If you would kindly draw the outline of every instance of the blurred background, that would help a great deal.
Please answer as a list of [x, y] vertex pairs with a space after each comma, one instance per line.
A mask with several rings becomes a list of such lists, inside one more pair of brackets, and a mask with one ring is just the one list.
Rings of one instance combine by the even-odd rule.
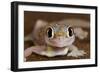
[[[52, 22], [57, 21], [64, 20], [65, 24], [67, 22], [70, 24], [74, 24], [74, 26], [79, 27], [80, 27], [84, 30], [88, 32], [88, 34], [87, 38], [86, 38], [82, 40], [81, 40], [76, 37], [76, 39], [74, 43], [74, 45], [78, 47], [80, 49], [84, 50], [87, 54], [84, 56], [76, 58], [72, 57], [67, 57], [67, 55], [63, 56], [59, 56], [53, 57], [52, 58], [43, 56], [33, 53], [31, 53], [33, 54], [27, 57], [27, 61], [40, 61], [55, 60], [67, 60], [71, 59], [69, 60], [76, 59], [85, 59], [90, 58], [90, 26], [89, 28], [90, 24], [90, 15], [88, 14], [81, 14], [77, 13], [79, 14], [73, 13], [61, 13], [45, 12], [38, 12], [24, 11], [24, 36], [25, 36], [31, 33], [34, 27], [35, 23], [38, 19], [41, 19], [51, 23]], [[32, 46], [35, 44], [32, 44], [36, 41], [24, 41], [24, 49], [28, 49], [27, 48]]]

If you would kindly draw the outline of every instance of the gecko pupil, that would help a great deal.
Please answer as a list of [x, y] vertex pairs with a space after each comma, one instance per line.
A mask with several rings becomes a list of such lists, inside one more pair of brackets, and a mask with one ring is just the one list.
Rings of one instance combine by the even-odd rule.
[[69, 33], [69, 36], [72, 36], [73, 34], [73, 30], [70, 26], [68, 29]]
[[52, 36], [52, 29], [50, 28], [48, 28], [47, 33], [48, 38], [51, 38]]

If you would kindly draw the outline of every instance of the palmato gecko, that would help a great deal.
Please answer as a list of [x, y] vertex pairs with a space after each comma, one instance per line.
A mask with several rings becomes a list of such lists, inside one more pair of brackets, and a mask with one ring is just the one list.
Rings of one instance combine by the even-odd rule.
[[31, 37], [25, 37], [25, 40], [32, 39], [35, 45], [36, 46], [32, 46], [26, 49], [25, 48], [24, 55], [25, 58], [32, 54], [32, 52], [36, 53], [37, 54], [49, 57], [52, 57], [62, 55], [70, 56], [75, 57], [83, 56], [87, 53], [83, 50], [78, 50], [78, 48], [77, 47], [73, 45], [74, 40], [75, 42], [75, 37], [79, 37], [77, 38], [82, 39], [86, 38], [88, 33], [87, 32], [82, 30], [82, 29], [78, 27], [79, 28], [74, 28], [73, 25], [67, 24], [65, 24], [61, 22], [55, 22], [49, 23], [45, 21], [41, 20], [37, 20], [36, 23], [36, 24], [31, 35]]

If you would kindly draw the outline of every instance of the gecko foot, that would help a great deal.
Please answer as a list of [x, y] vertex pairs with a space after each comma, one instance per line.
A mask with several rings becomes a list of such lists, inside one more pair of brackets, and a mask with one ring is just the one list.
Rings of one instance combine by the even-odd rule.
[[87, 53], [82, 50], [73, 50], [72, 52], [67, 55], [68, 56], [76, 57], [83, 56]]

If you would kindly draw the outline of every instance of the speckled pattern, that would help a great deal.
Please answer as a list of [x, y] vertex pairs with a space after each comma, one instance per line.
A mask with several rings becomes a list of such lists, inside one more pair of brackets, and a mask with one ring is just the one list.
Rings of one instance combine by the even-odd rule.
[[[75, 45], [80, 49], [84, 50], [87, 54], [81, 57], [76, 58], [72, 57], [68, 57], [67, 55], [62, 56], [50, 57], [43, 56], [33, 53], [29, 56], [27, 57], [27, 61], [41, 61], [54, 60], [66, 60], [79, 59], [89, 59], [90, 57], [90, 39], [89, 38], [90, 34], [87, 35], [89, 36], [85, 39], [83, 40], [79, 40], [77, 37], [74, 43], [74, 45]], [[33, 42], [31, 41], [26, 41], [25, 44], [25, 48], [27, 48], [31, 46], [33, 46]], [[87, 31], [89, 32], [89, 28]]]
[[[60, 14], [58, 13], [59, 14], [55, 13], [50, 14], [52, 13], [48, 13], [44, 12], [46, 13], [36, 12], [31, 12], [25, 11], [24, 16], [24, 35], [26, 35], [32, 32], [32, 30], [34, 27], [33, 23], [34, 25], [36, 21], [36, 20], [41, 19], [45, 20], [49, 22], [51, 22], [57, 20], [58, 20], [58, 21], [62, 19], [75, 18], [84, 19], [82, 20], [90, 21], [90, 15], [88, 14], [65, 14], [67, 13]], [[76, 58], [72, 57], [68, 57], [67, 55], [62, 56], [50, 57], [43, 56], [33, 53], [29, 56], [27, 57], [27, 61], [41, 61], [56, 60], [65, 60], [80, 59], [89, 59], [90, 57], [90, 29], [88, 28], [89, 29], [83, 28], [85, 30], [89, 33], [87, 38], [86, 38], [82, 40], [81, 40], [77, 38], [76, 39], [74, 43], [74, 45], [78, 47], [80, 49], [84, 50], [87, 54], [81, 57]], [[25, 41], [24, 44], [24, 49], [28, 48], [29, 47], [34, 45], [32, 41]]]

